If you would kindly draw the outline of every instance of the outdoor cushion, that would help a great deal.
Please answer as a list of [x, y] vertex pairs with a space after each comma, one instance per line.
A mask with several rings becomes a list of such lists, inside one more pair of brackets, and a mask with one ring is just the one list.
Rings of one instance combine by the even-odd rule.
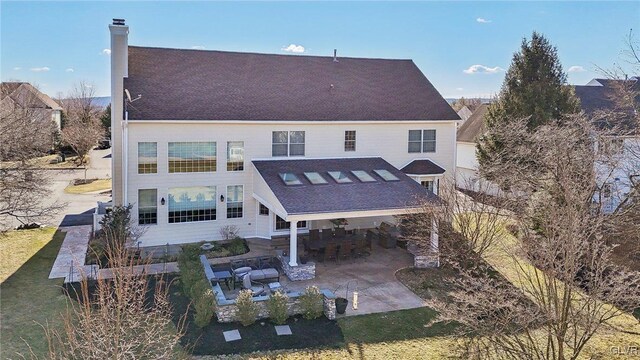
[[264, 273], [265, 278], [278, 278], [279, 276], [279, 272], [274, 268], [267, 268], [262, 270]]
[[250, 267], [242, 267], [235, 269], [234, 272], [236, 275], [240, 275], [252, 271], [252, 268]]
[[261, 280], [265, 279], [265, 275], [263, 270], [253, 270], [249, 272], [249, 274], [252, 280]]

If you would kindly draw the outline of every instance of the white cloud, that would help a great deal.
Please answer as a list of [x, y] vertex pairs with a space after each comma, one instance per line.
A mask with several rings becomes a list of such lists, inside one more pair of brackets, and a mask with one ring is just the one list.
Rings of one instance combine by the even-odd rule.
[[301, 45], [291, 44], [286, 47], [281, 48], [282, 51], [296, 53], [304, 53], [305, 51], [305, 47]]
[[205, 46], [199, 45], [198, 45], [191, 46], [191, 49], [200, 50], [204, 50], [205, 48]]
[[74, 72], [74, 69], [72, 68], [68, 68], [64, 71], [69, 72]]
[[21, 67], [14, 67], [13, 69], [14, 71], [18, 71], [21, 70]]
[[568, 72], [572, 73], [575, 72], [584, 72], [586, 71], [583, 66], [573, 65], [575, 66], [571, 66], [568, 70]]
[[477, 64], [471, 66], [467, 69], [463, 70], [464, 73], [469, 74], [483, 73], [490, 74], [498, 73], [499, 72], [503, 71], [505, 70], [497, 66], [493, 67], [489, 67], [482, 65]]
[[50, 68], [45, 66], [43, 67], [39, 67], [31, 68], [30, 70], [34, 72], [46, 72], [50, 70]]
[[106, 48], [102, 50], [101, 54], [106, 55], [110, 55], [111, 53], [111, 49]]
[[481, 17], [479, 17], [475, 20], [479, 23], [491, 23], [492, 21], [493, 20], [489, 20]]
[[458, 91], [462, 91], [465, 89], [461, 87], [459, 87], [455, 89]]

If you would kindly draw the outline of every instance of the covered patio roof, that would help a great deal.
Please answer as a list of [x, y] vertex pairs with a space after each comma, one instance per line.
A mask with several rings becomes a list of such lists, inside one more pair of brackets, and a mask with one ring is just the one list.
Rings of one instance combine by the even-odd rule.
[[256, 160], [252, 161], [257, 173], [254, 179], [254, 197], [281, 217], [288, 221], [315, 220], [338, 218], [377, 216], [402, 214], [416, 208], [419, 201], [438, 201], [437, 196], [427, 191], [418, 183], [380, 157], [361, 158], [299, 159]]

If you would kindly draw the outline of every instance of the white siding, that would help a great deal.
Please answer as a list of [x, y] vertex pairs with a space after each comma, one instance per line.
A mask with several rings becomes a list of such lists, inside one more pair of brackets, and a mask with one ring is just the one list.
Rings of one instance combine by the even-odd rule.
[[[239, 226], [241, 237], [265, 236], [270, 233], [269, 227], [265, 229], [266, 217], [258, 215], [257, 201], [253, 197], [255, 183], [260, 183], [253, 178], [254, 170], [250, 159], [271, 158], [271, 147], [272, 131], [285, 130], [305, 130], [305, 158], [379, 156], [398, 168], [417, 158], [429, 158], [446, 169], [446, 176], [455, 176], [455, 121], [441, 122], [410, 122], [330, 124], [293, 122], [289, 124], [221, 123], [187, 123], [129, 122], [128, 147], [129, 151], [127, 200], [134, 205], [133, 212], [137, 214], [137, 189], [158, 188], [158, 225], [149, 225], [141, 241], [141, 246], [161, 245], [168, 243], [181, 243], [220, 239], [219, 228], [230, 224]], [[170, 187], [217, 186], [217, 220], [211, 221], [167, 224], [168, 205], [167, 193]], [[217, 148], [217, 171], [213, 173], [168, 173], [167, 164], [168, 141], [215, 141]], [[137, 142], [158, 142], [158, 174], [137, 174]], [[436, 153], [408, 153], [408, 130], [437, 129]], [[226, 193], [226, 185], [244, 185], [244, 217], [240, 219], [226, 219], [226, 202], [220, 202], [219, 196]], [[227, 141], [244, 141], [245, 161], [244, 172], [226, 172], [226, 151]], [[357, 141], [356, 151], [344, 152], [344, 130], [356, 130]], [[167, 202], [164, 206], [159, 203], [163, 196]]]

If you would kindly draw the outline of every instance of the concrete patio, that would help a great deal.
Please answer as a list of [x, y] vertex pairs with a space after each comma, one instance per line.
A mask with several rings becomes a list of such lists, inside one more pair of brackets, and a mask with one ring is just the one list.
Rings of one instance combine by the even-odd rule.
[[[424, 301], [396, 279], [395, 272], [400, 269], [413, 266], [413, 256], [402, 248], [386, 249], [374, 244], [371, 255], [364, 259], [344, 260], [338, 263], [333, 261], [316, 263], [316, 278], [304, 281], [290, 281], [283, 275], [280, 282], [287, 291], [303, 291], [307, 286], [315, 285], [322, 289], [329, 289], [338, 297], [346, 297], [349, 301], [345, 315], [337, 316], [349, 316], [384, 312], [421, 307], [426, 305]], [[358, 310], [353, 310], [353, 290], [358, 291]], [[345, 295], [348, 287], [348, 296]]]

